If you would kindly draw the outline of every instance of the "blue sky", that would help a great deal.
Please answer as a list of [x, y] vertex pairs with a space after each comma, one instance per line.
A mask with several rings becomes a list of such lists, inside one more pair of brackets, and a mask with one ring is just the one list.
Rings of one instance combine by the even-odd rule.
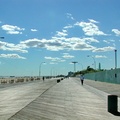
[[[41, 65], [41, 75], [49, 75], [66, 74], [70, 71], [74, 71], [74, 65], [70, 63], [74, 61], [79, 62], [76, 65], [76, 71], [86, 69], [88, 65], [95, 68], [94, 59], [96, 63], [96, 67], [97, 69], [100, 62], [102, 69], [110, 69], [115, 67], [115, 54], [114, 50], [117, 49], [117, 59], [119, 62], [120, 56], [120, 46], [119, 48], [120, 42], [120, 1], [118, 0], [0, 0], [0, 37], [6, 37], [3, 39], [0, 38], [0, 76], [8, 76], [12, 75], [19, 76], [26, 76], [24, 75], [34, 76], [39, 75], [39, 68]], [[120, 65], [118, 61], [117, 66], [119, 69]], [[89, 55], [91, 57], [86, 57]]]

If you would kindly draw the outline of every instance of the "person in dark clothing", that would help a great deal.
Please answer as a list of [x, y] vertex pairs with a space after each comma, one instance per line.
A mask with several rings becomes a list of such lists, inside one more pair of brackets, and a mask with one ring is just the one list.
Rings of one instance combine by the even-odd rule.
[[81, 77], [80, 75], [81, 85], [83, 85], [84, 80], [84, 76], [82, 74]]
[[45, 78], [46, 77], [43, 77], [43, 83]]

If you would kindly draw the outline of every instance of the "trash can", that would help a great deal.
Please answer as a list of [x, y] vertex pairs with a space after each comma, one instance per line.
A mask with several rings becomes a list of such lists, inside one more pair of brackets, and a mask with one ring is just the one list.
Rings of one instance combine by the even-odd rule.
[[116, 95], [108, 95], [108, 112], [113, 113], [117, 113], [118, 111], [118, 96]]
[[60, 79], [58, 79], [57, 82], [58, 84], [60, 81]]

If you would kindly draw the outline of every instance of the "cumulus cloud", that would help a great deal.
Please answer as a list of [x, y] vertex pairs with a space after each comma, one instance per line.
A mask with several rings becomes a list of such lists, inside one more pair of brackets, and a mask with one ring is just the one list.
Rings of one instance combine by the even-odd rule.
[[92, 51], [95, 52], [104, 52], [111, 51], [115, 50], [115, 47], [113, 47], [107, 46], [109, 47], [97, 48]]
[[36, 29], [31, 29], [31, 31], [35, 32], [39, 30]]
[[22, 34], [22, 32], [20, 32], [25, 30], [25, 28], [21, 28], [17, 26], [9, 25], [3, 25], [1, 28], [6, 31], [7, 31], [7, 34]]
[[14, 51], [18, 52], [27, 53], [29, 51], [23, 49], [27, 48], [28, 47], [23, 44], [18, 44], [16, 45], [12, 43], [9, 43], [0, 41], [0, 48], [1, 50]]
[[55, 39], [57, 38], [48, 40], [44, 39], [40, 40], [35, 38], [36, 39], [30, 39], [25, 41], [21, 41], [21, 44], [23, 44], [27, 46], [28, 47], [35, 47], [46, 48], [47, 50], [56, 51], [57, 51], [70, 48], [70, 44], [65, 42], [63, 42], [59, 40]]
[[106, 56], [98, 55], [96, 55], [95, 58], [108, 58]]
[[95, 49], [95, 47], [91, 45], [90, 46], [91, 42], [95, 42], [99, 43], [99, 41], [93, 38], [83, 38], [73, 37], [71, 38], [66, 38], [65, 41], [67, 41], [71, 43], [73, 51], [74, 50], [91, 50]]
[[76, 37], [72, 37], [70, 38], [66, 38], [65, 41], [68, 41], [72, 43], [82, 43], [80, 44], [85, 43], [89, 43], [94, 42], [99, 43], [99, 41], [93, 38], [89, 37], [83, 38]]
[[0, 54], [0, 57], [6, 58], [17, 59], [27, 59], [24, 57], [20, 56], [17, 54]]
[[64, 29], [74, 28], [73, 27], [75, 26], [69, 25], [67, 26], [65, 26]]
[[90, 22], [77, 22], [75, 25], [82, 27], [83, 32], [84, 30], [85, 35], [89, 36], [98, 35], [108, 35], [103, 32], [99, 30], [98, 26], [93, 23], [99, 23], [97, 21], [90, 19]]
[[67, 33], [67, 30], [63, 30], [65, 29], [61, 30], [65, 33]]
[[41, 40], [35, 38], [33, 39], [29, 39], [25, 41], [21, 41], [20, 43], [26, 45], [28, 47], [44, 47], [44, 42], [46, 42], [46, 40], [45, 39]]
[[47, 56], [43, 58], [48, 59], [54, 61], [58, 61], [62, 59], [57, 57], [52, 58], [54, 57], [47, 57]]
[[47, 56], [43, 58], [48, 59], [52, 61], [60, 62], [64, 62], [65, 60], [62, 59], [57, 57], [49, 57]]
[[96, 47], [93, 46], [85, 43], [80, 44], [79, 42], [79, 44], [75, 44], [74, 46], [74, 50], [92, 50], [96, 48]]
[[105, 40], [102, 41], [108, 44], [111, 43], [109, 41]]
[[40, 40], [35, 38], [33, 39], [29, 39], [25, 41], [22, 41], [19, 43], [23, 45], [27, 48], [33, 47], [44, 48], [48, 50], [54, 51], [65, 50], [65, 49], [68, 50], [93, 50], [94, 48], [94, 46], [90, 45], [93, 41], [94, 42], [99, 43], [99, 41], [93, 38], [85, 38], [81, 39], [83, 38], [74, 37], [70, 38], [60, 37], [52, 37], [52, 39], [42, 39]]
[[92, 19], [88, 19], [90, 22], [95, 23], [99, 23], [99, 22]]
[[104, 40], [102, 41], [108, 44], [113, 43], [114, 45], [115, 40]]
[[63, 56], [61, 57], [68, 59], [74, 58], [76, 56], [73, 56], [68, 53], [63, 53]]
[[117, 35], [115, 36], [120, 36], [120, 31], [117, 29], [112, 29], [112, 33], [113, 32]]
[[68, 35], [64, 29], [63, 32], [61, 32], [57, 31], [57, 36], [67, 36]]

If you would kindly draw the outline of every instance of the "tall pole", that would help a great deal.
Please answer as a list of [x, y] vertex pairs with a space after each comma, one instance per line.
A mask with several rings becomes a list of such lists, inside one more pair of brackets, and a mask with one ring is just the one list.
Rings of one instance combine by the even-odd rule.
[[4, 37], [0, 37], [0, 39], [4, 39]]
[[0, 39], [4, 39], [6, 37], [0, 37]]
[[40, 62], [39, 69], [39, 78], [41, 75], [41, 65], [46, 62], [42, 62], [41, 64]]
[[[93, 58], [94, 62], [94, 68], [96, 71], [96, 62], [94, 57], [92, 55], [91, 57]], [[89, 57], [90, 57], [90, 55], [86, 56]]]
[[115, 70], [117, 67], [117, 50], [115, 50]]
[[76, 72], [76, 63], [79, 63], [77, 62], [73, 61], [75, 62], [71, 62], [74, 63], [74, 72]]

